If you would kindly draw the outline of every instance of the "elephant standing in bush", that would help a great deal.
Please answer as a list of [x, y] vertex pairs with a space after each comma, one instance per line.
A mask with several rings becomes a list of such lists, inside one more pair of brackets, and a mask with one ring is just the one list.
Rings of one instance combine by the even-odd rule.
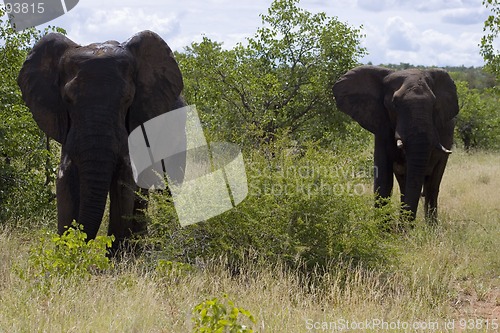
[[62, 234], [74, 219], [82, 225], [90, 240], [96, 236], [104, 213], [108, 192], [110, 196], [110, 221], [108, 233], [115, 235], [117, 241], [124, 240], [134, 233], [145, 232], [146, 228], [144, 218], [130, 218], [134, 213], [138, 213], [146, 204], [134, 194], [137, 187], [134, 181], [129, 154], [128, 136], [136, 127], [161, 114], [184, 105], [180, 96], [183, 86], [181, 73], [170, 48], [158, 35], [150, 31], [142, 31], [123, 43], [112, 41], [81, 46], [60, 34], [52, 33], [45, 36], [36, 44], [23, 65], [18, 80], [24, 99], [38, 125], [46, 134], [62, 144], [61, 162], [57, 182], [58, 232]]
[[348, 72], [334, 84], [333, 91], [338, 109], [350, 116], [366, 129], [375, 135], [375, 149], [374, 156], [375, 170], [374, 191], [382, 198], [389, 198], [393, 189], [393, 173], [399, 184], [403, 207], [411, 212], [411, 218], [415, 218], [419, 201], [422, 191], [425, 198], [425, 212], [430, 221], [436, 221], [439, 186], [444, 172], [453, 141], [455, 118], [459, 110], [455, 84], [448, 74], [441, 69], [421, 70], [413, 69], [397, 71], [375, 66], [360, 66]]

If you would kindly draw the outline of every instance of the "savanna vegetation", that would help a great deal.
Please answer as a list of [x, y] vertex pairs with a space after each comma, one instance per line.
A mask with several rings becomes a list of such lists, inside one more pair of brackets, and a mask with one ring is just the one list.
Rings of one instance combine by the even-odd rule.
[[[400, 223], [399, 208], [395, 203], [376, 210], [372, 205], [373, 144], [371, 135], [335, 109], [331, 88], [338, 77], [358, 63], [367, 50], [361, 47], [362, 31], [321, 13], [315, 14], [301, 9], [298, 0], [276, 0], [262, 17], [262, 25], [248, 41], [229, 50], [220, 42], [206, 38], [175, 54], [184, 76], [186, 101], [196, 105], [209, 141], [233, 141], [243, 149], [249, 188], [248, 197], [234, 209], [204, 222], [180, 228], [171, 198], [163, 192], [149, 195], [149, 236], [138, 241], [140, 251], [110, 261], [104, 255], [111, 240], [106, 235], [86, 243], [84, 232], [77, 227], [60, 236], [54, 234], [56, 222], [54, 190], [59, 146], [43, 137], [21, 99], [15, 78], [31, 45], [45, 33], [33, 29], [18, 33], [0, 21], [0, 293], [0, 332], [190, 332], [261, 332], [334, 331], [331, 325], [401, 323], [392, 331], [498, 331], [500, 312], [500, 219], [498, 189], [500, 185], [500, 118], [496, 75], [479, 68], [448, 68], [457, 84], [461, 111], [457, 120], [455, 153], [451, 155], [441, 188], [439, 225], [430, 228], [419, 215], [415, 228], [402, 233], [387, 232], [392, 224]], [[380, 326], [367, 326], [362, 331], [380, 331]], [[410, 64], [401, 64], [389, 67], [408, 68]]]

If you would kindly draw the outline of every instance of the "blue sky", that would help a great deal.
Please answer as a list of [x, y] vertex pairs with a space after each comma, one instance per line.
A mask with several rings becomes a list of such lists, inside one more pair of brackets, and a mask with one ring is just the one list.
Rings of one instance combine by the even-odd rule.
[[[444, 66], [448, 65], [483, 66], [483, 61], [479, 53], [478, 45], [483, 34], [483, 23], [488, 13], [479, 0], [428, 0], [422, 1], [406, 0], [301, 0], [300, 6], [312, 12], [324, 11], [330, 16], [336, 16], [341, 21], [355, 27], [363, 26], [363, 32], [366, 36], [363, 42], [369, 53], [362, 61], [376, 64], [405, 62], [417, 65], [431, 65]], [[194, 41], [199, 41], [206, 36], [225, 45], [229, 48], [251, 36], [261, 24], [260, 13], [265, 13], [272, 0], [140, 0], [80, 0], [79, 4], [70, 12], [49, 23], [65, 28], [68, 33], [68, 37], [81, 44], [110, 40], [124, 41], [136, 32], [147, 29], [152, 30], [160, 34], [172, 48], [180, 51]]]

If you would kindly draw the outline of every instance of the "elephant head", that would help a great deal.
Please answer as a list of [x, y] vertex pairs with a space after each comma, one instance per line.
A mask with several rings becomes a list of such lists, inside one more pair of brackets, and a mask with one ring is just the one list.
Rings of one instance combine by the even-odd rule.
[[134, 186], [127, 145], [128, 134], [143, 123], [173, 108], [183, 88], [182, 76], [169, 46], [156, 34], [150, 31], [142, 31], [123, 43], [112, 41], [81, 46], [60, 34], [50, 33], [38, 41], [28, 56], [18, 76], [18, 83], [21, 89], [23, 98], [40, 128], [49, 136], [61, 143], [63, 147], [57, 185], [59, 232], [63, 232], [73, 218], [82, 224], [89, 238], [95, 237], [101, 222], [108, 192], [111, 198], [111, 223], [118, 223], [113, 216], [131, 211], [133, 204], [130, 193], [126, 194], [127, 188]]
[[[422, 188], [424, 184], [424, 194], [428, 194], [429, 200], [437, 202], [437, 192], [452, 143], [453, 137], [454, 118], [459, 111], [455, 84], [447, 73], [441, 69], [421, 70], [414, 69], [397, 71], [375, 66], [360, 66], [348, 72], [335, 83], [333, 91], [338, 109], [356, 120], [362, 127], [375, 134], [375, 191], [383, 197], [389, 197], [392, 190], [393, 174], [396, 174], [401, 190], [403, 203], [415, 216]], [[429, 206], [436, 205], [430, 201]]]

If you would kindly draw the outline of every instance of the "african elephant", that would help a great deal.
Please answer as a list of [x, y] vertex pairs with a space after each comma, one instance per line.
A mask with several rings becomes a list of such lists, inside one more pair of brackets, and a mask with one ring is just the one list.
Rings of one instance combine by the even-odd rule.
[[137, 127], [149, 120], [168, 111], [184, 106], [181, 94], [183, 83], [181, 72], [170, 48], [158, 35], [150, 31], [142, 31], [123, 43], [112, 41], [81, 46], [60, 34], [50, 33], [37, 42], [24, 63], [18, 77], [18, 83], [21, 89], [23, 98], [38, 125], [46, 134], [62, 144], [61, 159], [56, 185], [58, 217], [58, 232], [62, 234], [74, 219], [84, 227], [88, 240], [96, 237], [105, 209], [108, 192], [110, 197], [110, 219], [108, 233], [115, 235], [118, 244], [133, 234], [147, 231], [144, 219], [137, 215], [145, 206], [145, 202], [135, 195], [136, 186], [129, 156], [128, 135]]
[[334, 84], [333, 91], [338, 109], [353, 118], [363, 127], [375, 135], [374, 163], [375, 167], [374, 192], [382, 198], [390, 197], [393, 186], [393, 174], [395, 175], [400, 187], [402, 207], [410, 212], [410, 217], [415, 220], [419, 199], [422, 194], [425, 198], [425, 211], [428, 221], [436, 222], [437, 218], [437, 205], [439, 188], [453, 141], [455, 118], [459, 110], [455, 83], [445, 71], [438, 69], [423, 70], [413, 69], [396, 71], [376, 66], [360, 66], [346, 73]]

